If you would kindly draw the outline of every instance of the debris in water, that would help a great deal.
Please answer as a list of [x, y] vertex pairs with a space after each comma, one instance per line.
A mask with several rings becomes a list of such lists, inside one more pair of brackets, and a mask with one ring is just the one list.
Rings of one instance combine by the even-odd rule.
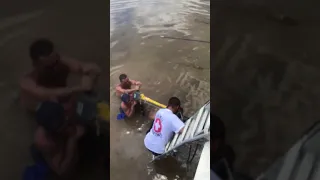
[[162, 26], [167, 27], [171, 27], [175, 25], [174, 23], [170, 24], [165, 24]]
[[170, 77], [168, 76], [167, 75], [167, 79], [171, 84], [172, 82], [172, 81]]
[[137, 132], [142, 132], [142, 128], [141, 127], [137, 129], [139, 131]]
[[179, 180], [180, 178], [177, 174], [174, 179], [175, 180]]
[[144, 45], [146, 43], [142, 42], [141, 41], [140, 45]]
[[153, 168], [148, 166], [147, 165], [147, 170], [149, 176], [153, 170]]
[[198, 47], [194, 47], [192, 50], [194, 51], [198, 49]]
[[130, 131], [127, 131], [126, 134], [130, 134]]
[[161, 36], [160, 37], [162, 38], [175, 39], [179, 40], [192, 41], [206, 43], [210, 43], [210, 41], [201, 40], [195, 39], [180, 38], [176, 37]]

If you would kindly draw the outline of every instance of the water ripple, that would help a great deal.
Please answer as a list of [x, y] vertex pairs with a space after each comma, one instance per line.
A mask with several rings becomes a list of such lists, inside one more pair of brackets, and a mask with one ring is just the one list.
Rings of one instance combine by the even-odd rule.
[[197, 15], [204, 16], [204, 18], [209, 19], [210, 17], [210, 1], [194, 0], [184, 0], [180, 1], [174, 0], [164, 0], [160, 1], [150, 0], [111, 0], [110, 5], [110, 36], [112, 36], [116, 29], [122, 26], [126, 26], [128, 25], [136, 29], [138, 33], [142, 33], [146, 35], [159, 34], [163, 34], [172, 31], [176, 31], [188, 35], [191, 33], [188, 30], [188, 19], [190, 19], [191, 15]]

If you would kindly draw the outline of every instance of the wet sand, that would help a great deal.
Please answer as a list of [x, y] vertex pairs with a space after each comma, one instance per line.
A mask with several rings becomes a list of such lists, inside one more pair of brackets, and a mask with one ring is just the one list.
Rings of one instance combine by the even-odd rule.
[[[240, 171], [256, 176], [265, 170], [279, 156], [285, 153], [289, 148], [311, 124], [319, 119], [320, 115], [319, 110], [320, 90], [319, 82], [320, 78], [319, 49], [319, 14], [315, 9], [316, 5], [309, 2], [285, 1], [274, 3], [263, 1], [251, 2], [245, 1], [241, 3], [232, 2], [226, 4], [212, 3], [214, 17], [212, 26], [217, 27], [211, 31], [215, 34], [212, 42], [216, 48], [212, 58], [212, 85], [213, 97], [212, 101], [215, 111], [226, 123], [228, 130], [228, 140], [235, 149], [237, 155], [236, 168]], [[273, 20], [272, 16], [278, 16], [284, 14], [297, 20], [299, 24], [295, 27]]]
[[[28, 47], [33, 40], [40, 37], [46, 37], [51, 39], [56, 45], [58, 50], [67, 55], [86, 61], [96, 62], [102, 68], [103, 72], [99, 84], [99, 91], [104, 97], [109, 98], [108, 90], [109, 72], [107, 68], [109, 65], [109, 41], [108, 26], [107, 21], [108, 13], [106, 10], [108, 6], [107, 2], [101, 1], [95, 1], [95, 4], [88, 5], [87, 2], [75, 1], [42, 1], [34, 0], [26, 2], [15, 0], [2, 3], [0, 15], [0, 60], [0, 97], [1, 101], [0, 112], [2, 119], [0, 122], [0, 141], [2, 145], [0, 153], [0, 179], [21, 179], [21, 175], [26, 165], [32, 163], [29, 148], [32, 142], [35, 125], [34, 120], [22, 110], [14, 100], [18, 91], [18, 81], [21, 76], [30, 70], [31, 65], [31, 61], [28, 55]], [[87, 179], [107, 179], [102, 170], [100, 173], [82, 172], [82, 178]]]
[[[110, 68], [111, 116], [110, 122], [111, 128], [111, 150], [110, 154], [111, 160], [111, 179], [117, 180], [128, 179], [136, 180], [165, 179], [192, 179], [192, 175], [186, 173], [186, 170], [181, 163], [173, 163], [172, 159], [163, 161], [157, 166], [148, 163], [151, 159], [151, 155], [145, 148], [143, 142], [144, 136], [147, 129], [150, 125], [150, 121], [139, 115], [123, 121], [118, 121], [116, 117], [119, 111], [120, 100], [115, 96], [115, 87], [119, 82], [118, 76], [122, 73], [126, 73], [131, 79], [140, 80], [143, 84], [141, 91], [147, 96], [166, 105], [168, 99], [172, 96], [176, 96], [180, 98], [187, 115], [191, 115], [207, 101], [209, 100], [210, 64], [210, 47], [208, 43], [203, 43], [162, 38], [161, 36], [179, 37], [209, 41], [210, 37], [209, 26], [206, 22], [209, 22], [209, 1], [136, 1], [129, 1], [111, 1], [110, 6], [111, 12], [110, 22], [111, 70]], [[142, 133], [137, 129], [142, 127]]]

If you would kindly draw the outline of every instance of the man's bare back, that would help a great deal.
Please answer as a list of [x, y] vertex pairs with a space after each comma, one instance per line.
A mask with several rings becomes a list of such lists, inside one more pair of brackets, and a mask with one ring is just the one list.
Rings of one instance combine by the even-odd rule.
[[[24, 76], [20, 79], [21, 94], [20, 98], [22, 104], [25, 108], [29, 110], [34, 111], [40, 102], [48, 100], [55, 101], [60, 101], [61, 98], [67, 97], [75, 93], [88, 91], [92, 89], [94, 79], [100, 73], [100, 69], [94, 64], [87, 63], [83, 63], [79, 61], [74, 59], [61, 56], [56, 52], [54, 50], [54, 46], [52, 42], [48, 40], [44, 39], [39, 40], [34, 42], [30, 47], [30, 55], [33, 62], [33, 70], [29, 73]], [[69, 73], [74, 73], [82, 75], [82, 82], [80, 85], [72, 86], [67, 86], [67, 80]]]

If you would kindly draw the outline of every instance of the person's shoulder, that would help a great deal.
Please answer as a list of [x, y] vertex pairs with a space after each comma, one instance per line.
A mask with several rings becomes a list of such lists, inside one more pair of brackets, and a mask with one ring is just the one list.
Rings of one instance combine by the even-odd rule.
[[156, 116], [158, 114], [159, 115], [166, 116], [172, 114], [167, 110], [169, 109], [163, 108], [159, 109], [156, 113]]
[[178, 116], [172, 113], [171, 113], [169, 114], [168, 115], [168, 116], [171, 120], [176, 121], [182, 121], [177, 117]]
[[115, 85], [116, 89], [121, 88], [122, 89], [120, 82], [118, 85], [117, 83], [116, 87]]

